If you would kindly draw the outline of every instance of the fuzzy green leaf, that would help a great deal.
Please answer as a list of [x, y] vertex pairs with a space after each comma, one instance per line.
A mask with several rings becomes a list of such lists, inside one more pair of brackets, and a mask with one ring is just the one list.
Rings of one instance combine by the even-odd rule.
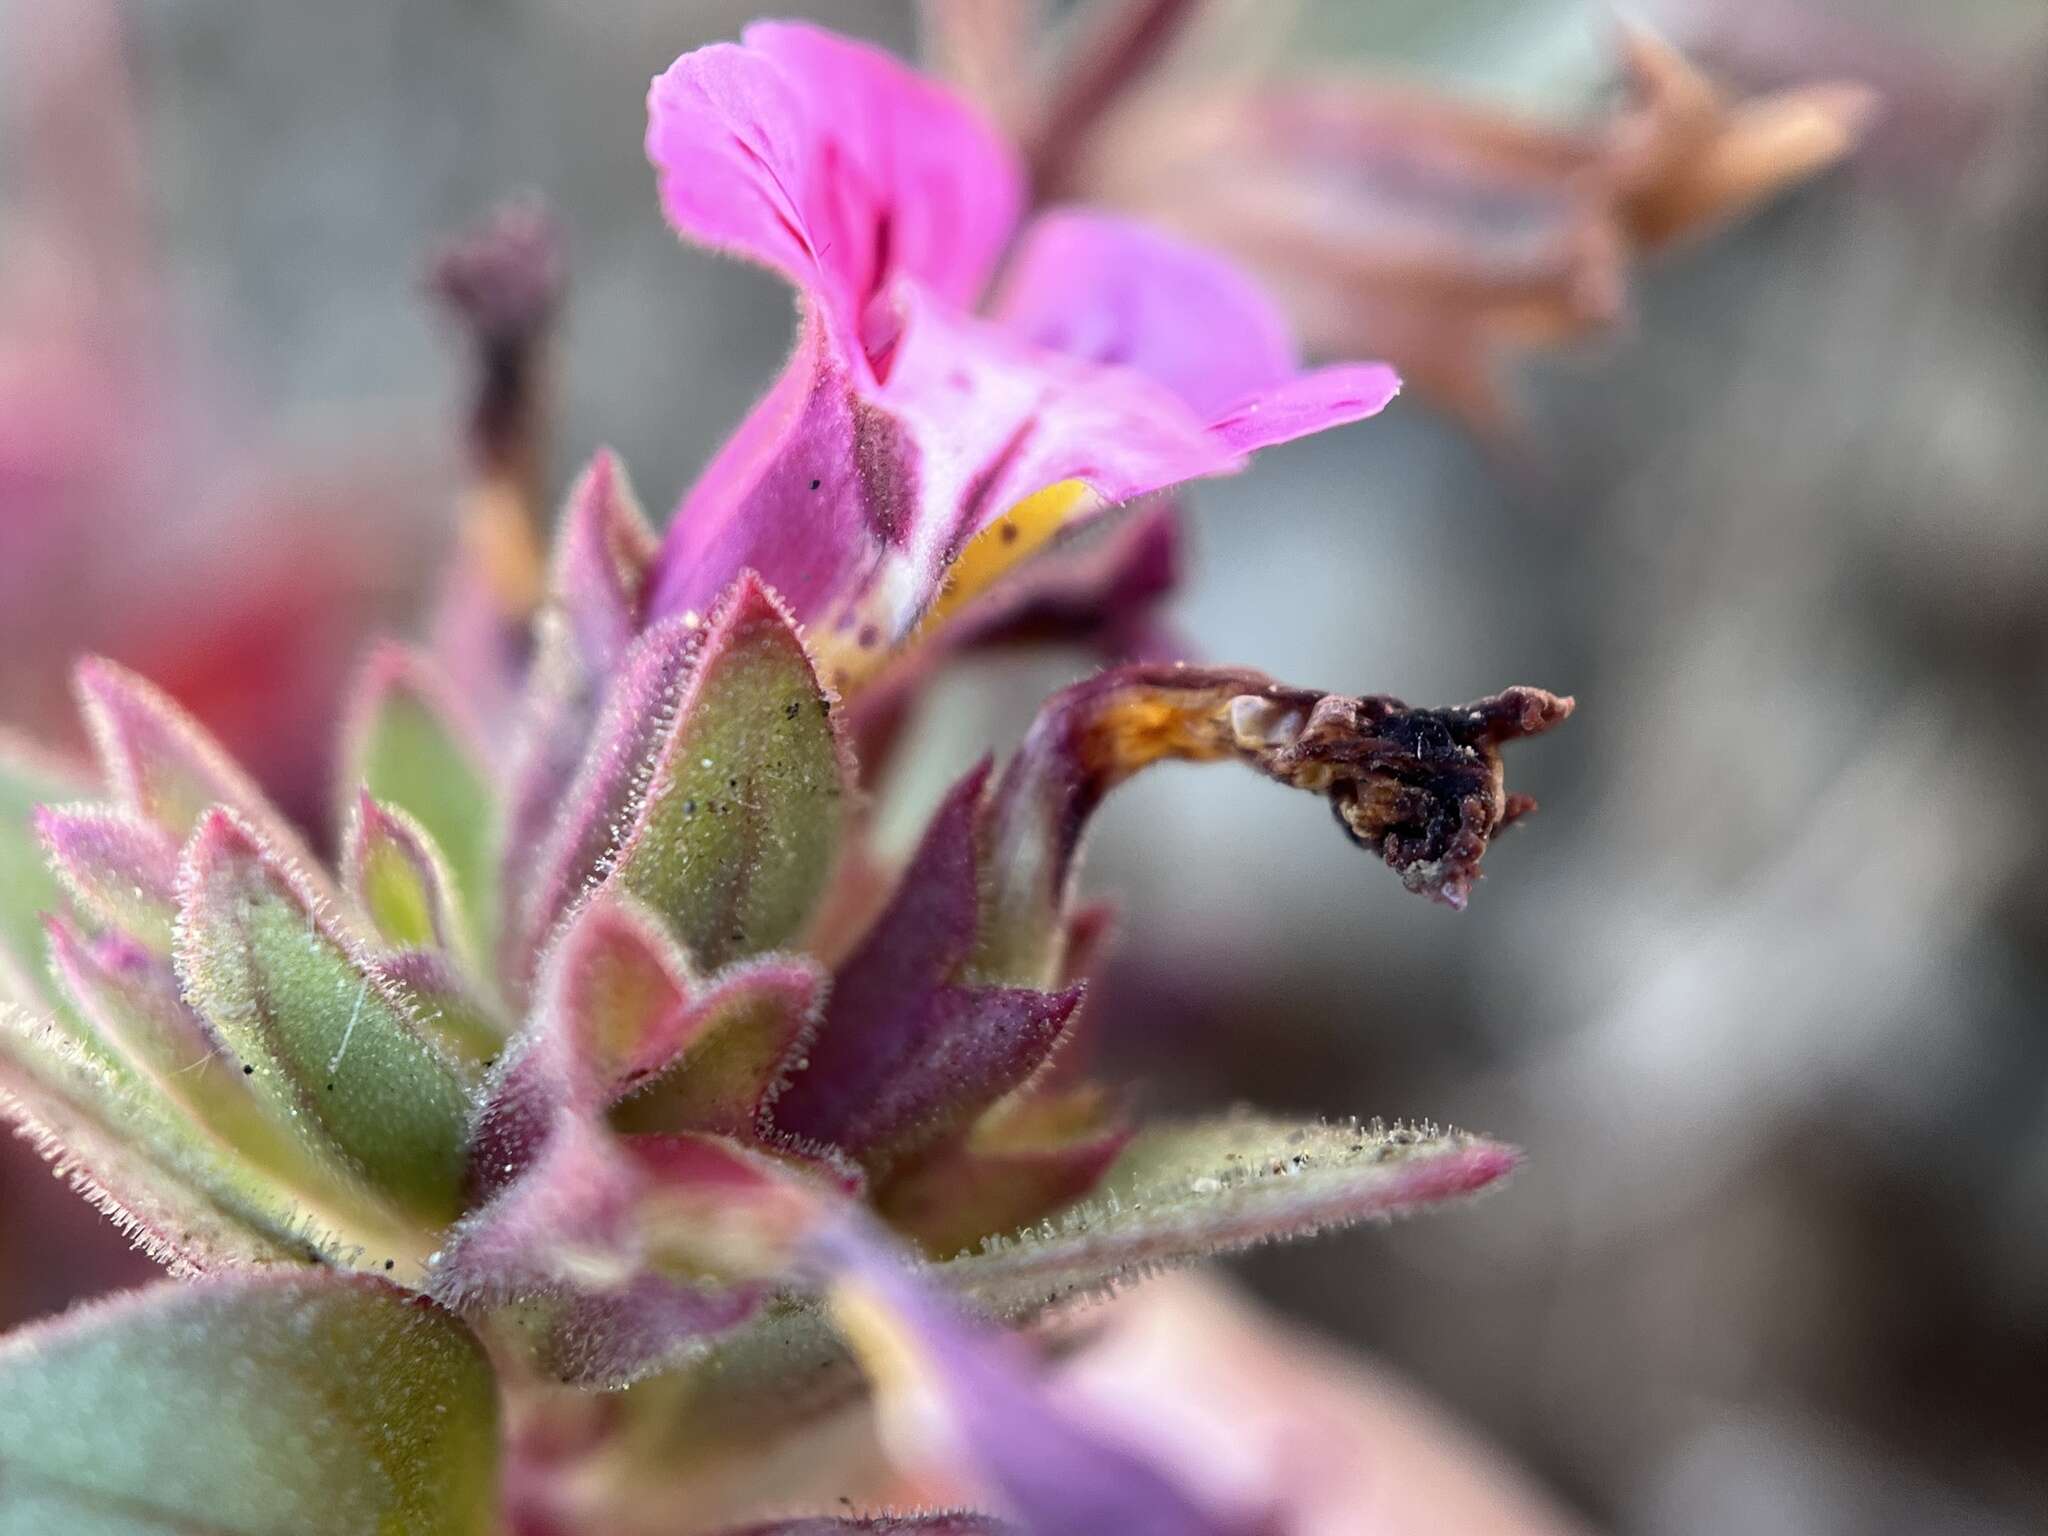
[[0, 1536], [272, 1536], [487, 1536], [498, 1529], [496, 1396], [489, 1362], [473, 1337], [452, 1317], [376, 1282], [299, 1275], [156, 1287], [15, 1335], [0, 1350]]
[[149, 1255], [182, 1276], [220, 1267], [314, 1257], [328, 1250], [323, 1236], [285, 1210], [270, 1217], [257, 1208], [262, 1193], [149, 1086], [120, 1075], [52, 1025], [0, 1007], [0, 1114], [73, 1188]]
[[742, 576], [711, 622], [701, 657], [688, 680], [635, 823], [616, 857], [613, 879], [660, 915], [700, 969], [713, 970], [730, 961], [784, 946], [798, 937], [819, 902], [837, 852], [852, 777], [826, 699], [790, 617], [751, 574]]
[[47, 862], [33, 819], [37, 805], [77, 798], [82, 787], [58, 766], [5, 739], [0, 739], [0, 1000], [11, 996], [23, 1004], [35, 1004], [41, 995], [33, 980], [40, 972], [43, 941], [40, 915], [63, 908], [62, 891]]
[[491, 956], [498, 901], [497, 879], [501, 808], [497, 790], [436, 675], [424, 660], [397, 647], [385, 647], [372, 656], [357, 687], [345, 737], [343, 787], [351, 817], [359, 789], [410, 814], [446, 862], [476, 956]]
[[185, 854], [181, 879], [182, 915], [176, 958], [188, 997], [241, 1059], [258, 1091], [289, 1117], [310, 1146], [325, 1146], [378, 1191], [424, 1220], [446, 1222], [461, 1212], [469, 1099], [465, 1079], [428, 1040], [408, 994], [367, 960], [353, 939], [329, 921], [300, 877], [269, 854], [233, 815], [218, 810], [204, 817]]
[[[1155, 1127], [1137, 1137], [1095, 1197], [1033, 1229], [985, 1244], [982, 1252], [925, 1267], [925, 1278], [988, 1315], [1020, 1322], [1072, 1302], [1099, 1297], [1154, 1273], [1264, 1241], [1303, 1237], [1319, 1230], [1406, 1214], [1483, 1188], [1512, 1170], [1519, 1155], [1510, 1147], [1458, 1132], [1303, 1122], [1240, 1113], [1210, 1121]], [[821, 1415], [857, 1399], [866, 1390], [863, 1376], [821, 1309], [805, 1299], [784, 1298], [708, 1348], [690, 1365], [654, 1378], [637, 1389], [659, 1403], [672, 1454], [683, 1455]]]
[[1475, 1192], [1511, 1173], [1520, 1156], [1513, 1148], [1456, 1131], [1297, 1121], [1240, 1113], [1211, 1120], [1149, 1127], [1138, 1135], [1094, 1196], [1034, 1229], [985, 1243], [982, 1251], [938, 1267], [948, 1284], [993, 1314], [1024, 1318], [1071, 1299], [1106, 1294], [1130, 1279], [1269, 1241], [1303, 1238], [1325, 1229], [1392, 1217]]

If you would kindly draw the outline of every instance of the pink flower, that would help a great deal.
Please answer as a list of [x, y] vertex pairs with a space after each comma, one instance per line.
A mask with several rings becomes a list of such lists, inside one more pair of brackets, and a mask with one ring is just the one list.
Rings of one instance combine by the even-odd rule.
[[651, 616], [705, 610], [742, 567], [755, 568], [810, 626], [832, 682], [855, 682], [928, 617], [971, 598], [1013, 562], [1103, 506], [1199, 477], [1236, 472], [1255, 449], [1377, 413], [1399, 388], [1394, 372], [1379, 363], [1302, 372], [1284, 320], [1252, 282], [1221, 258], [1140, 226], [1072, 208], [1034, 219], [1010, 249], [1025, 197], [1015, 155], [970, 107], [882, 52], [802, 25], [758, 24], [743, 39], [686, 54], [652, 84], [647, 144], [668, 218], [689, 239], [766, 263], [796, 285], [802, 314], [797, 348], [785, 371], [685, 499], [659, 557]]

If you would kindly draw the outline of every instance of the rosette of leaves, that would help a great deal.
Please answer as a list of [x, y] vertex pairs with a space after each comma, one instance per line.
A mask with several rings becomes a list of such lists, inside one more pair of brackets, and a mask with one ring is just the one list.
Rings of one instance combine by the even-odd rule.
[[[1508, 1149], [1463, 1135], [1234, 1119], [1135, 1130], [1111, 1093], [1064, 1068], [1100, 914], [1075, 902], [1073, 868], [1086, 818], [1108, 790], [1155, 760], [1231, 760], [1329, 799], [1341, 823], [1420, 890], [1461, 901], [1489, 835], [1524, 806], [1501, 787], [1499, 743], [1562, 719], [1567, 704], [1529, 689], [1449, 712], [1287, 688], [1240, 669], [1114, 668], [1053, 698], [1012, 762], [966, 773], [893, 878], [876, 874], [840, 708], [775, 594], [744, 575], [710, 614], [641, 623], [653, 541], [615, 464], [600, 458], [570, 497], [517, 729], [493, 749], [425, 657], [391, 646], [370, 658], [346, 721], [330, 862], [166, 696], [113, 664], [87, 661], [77, 674], [99, 778], [17, 752], [6, 769], [7, 1003], [0, 1068], [7, 1112], [81, 1190], [195, 1289], [117, 1303], [1, 1348], [0, 1531], [62, 1511], [76, 1529], [491, 1530], [498, 1391], [551, 1378], [595, 1389], [649, 1377], [635, 1409], [699, 1448], [768, 1434], [858, 1394], [862, 1377], [813, 1302], [806, 1238], [844, 1210], [864, 1209], [924, 1255], [924, 1277], [980, 1314], [1020, 1322], [1153, 1269], [1245, 1243], [1399, 1211], [1486, 1185], [1513, 1165]], [[259, 1476], [270, 1443], [329, 1448], [290, 1457], [297, 1480]], [[202, 1421], [187, 1456], [173, 1429], [190, 1412]], [[363, 1389], [397, 1406], [349, 1416]], [[101, 1429], [134, 1455], [101, 1457]], [[208, 1479], [170, 1475], [215, 1457]]]

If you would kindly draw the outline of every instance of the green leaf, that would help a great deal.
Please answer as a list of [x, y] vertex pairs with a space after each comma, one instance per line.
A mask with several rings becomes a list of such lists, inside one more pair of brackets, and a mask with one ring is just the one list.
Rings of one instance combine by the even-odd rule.
[[224, 1266], [289, 1261], [326, 1251], [323, 1238], [309, 1224], [268, 1219], [255, 1208], [257, 1196], [233, 1165], [216, 1154], [149, 1086], [124, 1079], [53, 1026], [0, 1006], [0, 1115], [81, 1195], [153, 1258], [181, 1276]]
[[497, 878], [501, 809], [497, 787], [464, 728], [446, 687], [424, 659], [392, 645], [373, 653], [357, 686], [344, 741], [345, 823], [353, 813], [359, 789], [410, 814], [447, 863], [475, 956], [492, 956], [498, 900]]
[[[986, 1314], [1018, 1323], [1070, 1303], [1098, 1298], [1147, 1275], [1264, 1241], [1290, 1239], [1364, 1221], [1384, 1220], [1480, 1190], [1509, 1173], [1519, 1159], [1513, 1148], [1455, 1131], [1310, 1122], [1237, 1114], [1209, 1121], [1157, 1126], [1137, 1136], [1096, 1196], [1032, 1229], [985, 1243], [982, 1252], [925, 1267], [924, 1277]], [[687, 1455], [820, 1416], [859, 1398], [866, 1389], [862, 1374], [819, 1306], [791, 1296], [709, 1346], [699, 1360], [636, 1387], [652, 1407], [646, 1417], [665, 1426], [664, 1454]]]
[[365, 957], [356, 941], [321, 914], [318, 902], [294, 871], [278, 862], [231, 813], [220, 809], [205, 815], [185, 853], [176, 962], [189, 999], [240, 1057], [258, 1092], [288, 1116], [311, 1148], [326, 1147], [375, 1189], [426, 1222], [448, 1222], [461, 1213], [470, 1101], [464, 1077], [428, 1040], [409, 996]]
[[12, 997], [26, 1005], [37, 1004], [41, 995], [33, 980], [40, 972], [43, 941], [40, 914], [63, 909], [62, 890], [48, 865], [32, 816], [37, 805], [78, 798], [82, 786], [58, 766], [10, 739], [0, 738], [0, 998]]
[[791, 619], [751, 573], [742, 576], [712, 619], [701, 656], [686, 684], [633, 828], [617, 854], [612, 878], [660, 915], [702, 971], [783, 946], [797, 938], [819, 903], [838, 848], [851, 783], [850, 764], [837, 735], [830, 708]]
[[154, 1287], [14, 1335], [0, 1350], [0, 1536], [489, 1536], [498, 1530], [498, 1414], [492, 1369], [476, 1340], [453, 1317], [377, 1282], [306, 1274]]
[[379, 803], [366, 791], [359, 791], [357, 804], [343, 835], [342, 884], [384, 941], [396, 949], [451, 949], [467, 940], [467, 935], [454, 931], [462, 920], [446, 861], [425, 829], [406, 811]]
[[985, 1242], [982, 1251], [937, 1267], [944, 1281], [992, 1314], [1024, 1318], [1069, 1300], [1107, 1294], [1127, 1280], [1265, 1242], [1311, 1236], [1322, 1230], [1389, 1218], [1475, 1192], [1508, 1175], [1520, 1160], [1513, 1148], [1454, 1130], [1297, 1121], [1240, 1113], [1212, 1120], [1152, 1126], [1138, 1134], [1095, 1195], [1035, 1228]]

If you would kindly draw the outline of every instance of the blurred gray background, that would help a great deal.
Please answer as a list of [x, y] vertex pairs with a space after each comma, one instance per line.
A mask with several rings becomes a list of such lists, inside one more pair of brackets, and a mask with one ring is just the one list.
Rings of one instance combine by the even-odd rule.
[[[2048, 70], [2039, 0], [1706, 0], [1642, 8], [1738, 82], [1863, 75], [1891, 96], [1890, 115], [1863, 156], [1733, 232], [1648, 266], [1612, 334], [1516, 370], [1526, 445], [1503, 453], [1412, 398], [1374, 422], [1266, 454], [1250, 474], [1191, 495], [1194, 562], [1177, 614], [1205, 653], [1303, 683], [1449, 703], [1521, 681], [1577, 694], [1579, 717], [1511, 766], [1544, 811], [1501, 843], [1466, 914], [1425, 906], [1342, 843], [1316, 808], [1231, 771], [1163, 770], [1120, 795], [1103, 816], [1086, 879], [1123, 900], [1127, 929], [1100, 994], [1111, 1066], [1162, 1109], [1227, 1101], [1455, 1121], [1523, 1144], [1531, 1165], [1504, 1195], [1447, 1216], [1256, 1256], [1241, 1267], [1265, 1295], [1410, 1373], [1599, 1524], [1644, 1534], [2018, 1532], [2048, 1528], [2048, 956], [2042, 792], [2048, 648]], [[151, 0], [128, 10], [150, 212], [178, 345], [207, 360], [213, 430], [275, 459], [367, 454], [429, 508], [459, 474], [460, 357], [418, 293], [424, 253], [508, 192], [537, 189], [561, 215], [571, 259], [557, 484], [600, 442], [619, 449], [651, 509], [666, 509], [775, 370], [792, 331], [780, 283], [682, 247], [663, 226], [640, 148], [646, 80], [683, 49], [732, 32], [759, 7], [695, 0]], [[1612, 73], [1603, 11], [1575, 0], [1311, 5], [1296, 47], [1540, 111], [1580, 111]], [[920, 739], [933, 786], [987, 742], [1014, 739], [1036, 698], [1085, 664], [1072, 656], [985, 668], [945, 689]], [[915, 19], [904, 0], [783, 7], [910, 49]], [[3, 0], [0, 47], [15, 47], [67, 0]]]

